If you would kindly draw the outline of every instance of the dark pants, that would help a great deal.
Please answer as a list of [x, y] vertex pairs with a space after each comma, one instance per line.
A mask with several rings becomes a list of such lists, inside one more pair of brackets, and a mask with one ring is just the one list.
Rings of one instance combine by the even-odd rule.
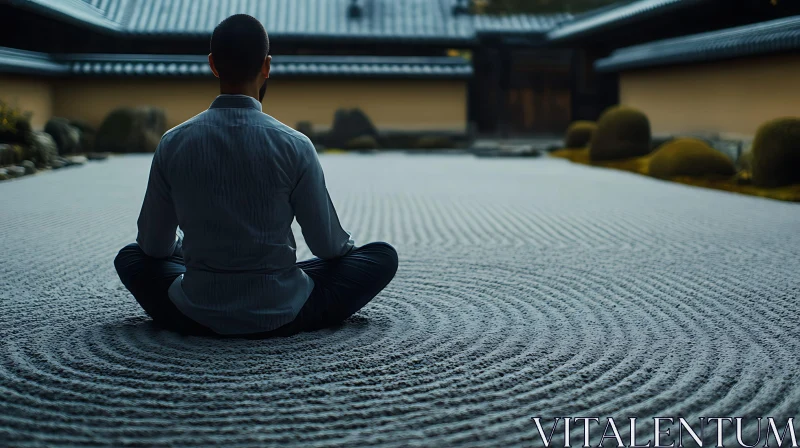
[[[387, 243], [377, 242], [356, 248], [343, 257], [330, 260], [313, 259], [296, 263], [315, 282], [315, 286], [307, 301], [293, 321], [277, 329], [263, 333], [234, 336], [239, 337], [259, 338], [277, 336], [287, 336], [306, 331], [312, 331], [339, 324], [362, 308], [371, 300], [394, 278], [398, 265], [398, 258], [395, 249]], [[173, 281], [186, 270], [182, 256], [177, 254], [169, 258], [155, 259], [145, 254], [134, 242], [120, 250], [114, 263], [121, 281], [155, 323], [164, 328], [191, 335], [217, 335], [213, 331], [187, 317], [177, 309], [168, 297], [168, 290]]]

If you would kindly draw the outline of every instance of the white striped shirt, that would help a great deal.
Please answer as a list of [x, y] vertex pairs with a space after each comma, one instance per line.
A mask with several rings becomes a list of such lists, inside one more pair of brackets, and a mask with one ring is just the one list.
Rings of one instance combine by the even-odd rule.
[[342, 228], [327, 190], [321, 166], [315, 148], [307, 137], [262, 112], [261, 104], [254, 98], [242, 95], [219, 95], [209, 109], [168, 131], [162, 138], [153, 158], [148, 185], [139, 219], [137, 242], [147, 255], [158, 258], [171, 257], [177, 244], [176, 231], [178, 225], [183, 232], [182, 247], [187, 271], [171, 285], [168, 296], [185, 315], [221, 334], [243, 334], [272, 330], [293, 320], [315, 286], [313, 281], [296, 266], [296, 245], [291, 229], [292, 220], [296, 217], [309, 248], [316, 256], [325, 259], [336, 258], [349, 252], [355, 243]]

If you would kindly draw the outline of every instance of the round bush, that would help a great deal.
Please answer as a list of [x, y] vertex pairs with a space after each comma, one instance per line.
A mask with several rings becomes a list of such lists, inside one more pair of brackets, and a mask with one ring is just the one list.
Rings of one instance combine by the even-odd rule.
[[707, 176], [731, 176], [735, 174], [735, 169], [732, 161], [725, 155], [709, 146], [706, 142], [693, 138], [678, 138], [662, 145], [658, 148], [650, 159], [648, 172], [651, 176], [664, 179], [680, 176], [702, 177]]
[[752, 148], [752, 181], [754, 185], [764, 187], [776, 187], [794, 184], [800, 184], [800, 118], [788, 117], [770, 121], [764, 124], [758, 129]]
[[590, 157], [592, 161], [614, 160], [637, 157], [648, 154], [651, 149], [651, 130], [649, 121], [646, 115], [640, 111], [626, 106], [615, 106], [606, 110], [601, 116], [597, 123], [597, 128], [593, 134], [590, 144]]
[[590, 142], [594, 133], [598, 126], [594, 122], [588, 121], [576, 121], [571, 124], [566, 131], [564, 147], [568, 149], [577, 149], [586, 147]]

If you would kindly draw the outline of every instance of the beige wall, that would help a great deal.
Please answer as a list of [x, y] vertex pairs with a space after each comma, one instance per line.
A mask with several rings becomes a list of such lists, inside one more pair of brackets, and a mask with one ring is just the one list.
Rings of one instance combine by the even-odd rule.
[[[465, 81], [384, 80], [278, 80], [272, 79], [264, 103], [264, 111], [291, 126], [295, 126], [298, 121], [307, 120], [323, 130], [331, 125], [335, 110], [342, 107], [362, 107], [379, 129], [424, 130], [465, 130], [467, 117], [467, 85]], [[97, 126], [109, 111], [120, 106], [152, 105], [166, 109], [169, 127], [174, 126], [206, 109], [218, 93], [218, 85], [214, 79], [201, 80], [101, 79], [81, 78], [56, 83], [53, 107], [53, 115], [83, 120]]]
[[29, 111], [33, 113], [31, 120], [32, 128], [41, 130], [52, 115], [53, 91], [51, 81], [47, 80], [27, 77], [7, 76], [0, 76], [0, 100], [1, 100], [13, 107], [18, 107], [25, 111]]
[[657, 68], [620, 74], [620, 103], [641, 109], [647, 113], [651, 121], [654, 134], [675, 133], [718, 132], [724, 136], [748, 138], [753, 135], [759, 125], [768, 120], [783, 116], [800, 116], [800, 54], [745, 59], [686, 66]]

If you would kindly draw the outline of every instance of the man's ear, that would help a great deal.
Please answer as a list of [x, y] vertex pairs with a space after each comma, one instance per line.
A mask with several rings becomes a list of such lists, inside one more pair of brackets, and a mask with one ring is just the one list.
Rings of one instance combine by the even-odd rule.
[[271, 61], [272, 57], [268, 55], [265, 59], [263, 64], [262, 67], [261, 72], [262, 76], [266, 79], [270, 77], [271, 67]]
[[210, 54], [208, 56], [209, 67], [210, 65], [211, 70], [215, 77], [219, 78], [219, 75], [217, 69], [216, 70], [214, 63], [213, 56], [214, 55]]

